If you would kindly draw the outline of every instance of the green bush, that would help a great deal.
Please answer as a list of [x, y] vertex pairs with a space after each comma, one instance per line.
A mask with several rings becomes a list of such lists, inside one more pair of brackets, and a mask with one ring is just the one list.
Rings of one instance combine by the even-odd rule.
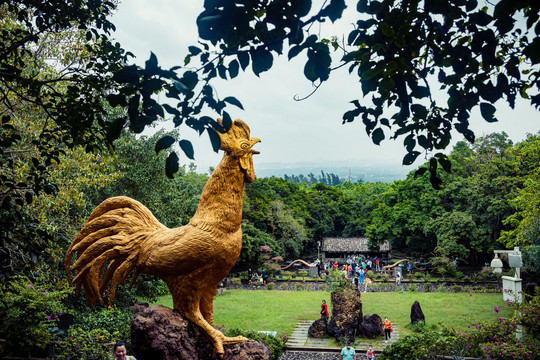
[[432, 291], [432, 287], [430, 283], [424, 283], [424, 292], [428, 293]]
[[288, 290], [288, 282], [282, 282], [284, 283], [280, 284], [280, 289], [283, 290]]
[[112, 334], [105, 330], [100, 329], [86, 330], [78, 327], [74, 327], [69, 330], [69, 336], [55, 343], [52, 350], [54, 359], [61, 360], [78, 360], [83, 359], [102, 360], [106, 360], [110, 359], [112, 351], [112, 346], [104, 345], [113, 343], [120, 339], [117, 332]]
[[109, 309], [102, 309], [84, 314], [76, 319], [76, 325], [83, 330], [88, 331], [95, 329], [101, 329], [106, 331], [111, 334], [118, 333], [118, 337], [124, 341], [128, 341], [131, 337], [130, 328], [130, 323], [132, 315], [132, 312], [128, 310], [122, 311], [114, 306]]
[[463, 292], [463, 287], [459, 285], [453, 285], [452, 288], [453, 292], [456, 293]]
[[291, 278], [294, 274], [295, 276], [295, 273], [291, 271], [283, 271], [282, 274], [284, 277], [288, 277]]
[[1, 283], [0, 288], [0, 323], [0, 338], [6, 339], [5, 346], [6, 353], [15, 352], [24, 348], [26, 355], [33, 351], [43, 350], [48, 346], [51, 339], [51, 334], [49, 330], [55, 327], [58, 316], [62, 313], [68, 312], [67, 308], [63, 305], [63, 301], [72, 290], [64, 283], [60, 281], [46, 281], [42, 277], [32, 281], [28, 278], [20, 276]]
[[319, 285], [318, 289], [321, 291], [326, 291], [328, 289], [328, 285], [324, 284], [320, 284], [322, 285]]
[[266, 334], [262, 334], [255, 331], [249, 330], [242, 330], [237, 328], [233, 328], [225, 333], [226, 336], [234, 337], [235, 336], [244, 336], [250, 339], [262, 342], [267, 345], [270, 349], [272, 354], [272, 359], [275, 360], [279, 359], [279, 358], [283, 352], [283, 350], [285, 343], [281, 338]]
[[455, 275], [456, 279], [460, 279], [460, 280], [464, 278], [464, 273], [459, 271], [456, 271]]
[[295, 286], [295, 290], [300, 291], [304, 290], [305, 288], [304, 284], [300, 283], [296, 283]]
[[275, 286], [275, 283], [273, 282], [271, 282], [267, 284], [267, 289], [269, 290], [273, 290]]
[[241, 279], [239, 278], [233, 278], [232, 277], [231, 282], [234, 286], [241, 286]]
[[302, 270], [300, 271], [298, 272], [300, 273], [298, 273], [300, 277], [304, 278], [308, 275], [308, 271]]
[[446, 288], [445, 284], [441, 283], [438, 288], [438, 292], [442, 293], [446, 293], [447, 292], [447, 288]]
[[417, 287], [416, 284], [412, 283], [414, 284], [410, 284], [407, 289], [407, 290], [411, 292], [415, 292], [417, 291]]

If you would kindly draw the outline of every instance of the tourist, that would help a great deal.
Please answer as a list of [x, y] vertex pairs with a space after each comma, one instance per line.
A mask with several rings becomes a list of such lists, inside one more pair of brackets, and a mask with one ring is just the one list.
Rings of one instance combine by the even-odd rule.
[[367, 360], [374, 360], [375, 358], [375, 353], [371, 345], [370, 344], [369, 348], [366, 353]]
[[127, 352], [125, 344], [122, 342], [118, 342], [114, 345], [113, 350], [114, 360], [136, 360], [135, 356], [130, 356], [126, 355]]
[[388, 317], [385, 317], [385, 321], [383, 322], [384, 326], [385, 340], [385, 342], [388, 342], [389, 339], [391, 339], [391, 332], [393, 331], [391, 322], [388, 319]]
[[266, 271], [267, 270], [263, 269], [261, 274], [262, 278], [262, 283], [265, 284], [267, 283], [267, 276]]
[[399, 271], [396, 271], [396, 286], [400, 286], [401, 282], [401, 275]]
[[351, 345], [351, 341], [347, 341], [347, 345], [342, 349], [340, 356], [340, 360], [356, 360], [356, 355], [355, 350]]
[[375, 257], [374, 262], [375, 260], [375, 269], [378, 273], [380, 270], [379, 261], [378, 257]]
[[322, 300], [321, 311], [321, 318], [324, 318], [326, 321], [329, 317], [329, 314], [327, 305], [325, 300]]
[[365, 281], [365, 285], [364, 292], [367, 292], [368, 288], [371, 283], [372, 282], [370, 278], [366, 277]]
[[253, 272], [251, 268], [249, 268], [248, 271], [248, 275], [249, 285], [253, 284], [252, 283], [253, 276]]
[[411, 274], [413, 270], [413, 265], [411, 261], [409, 261], [408, 264], [408, 273]]
[[359, 278], [359, 282], [361, 285], [364, 284], [364, 275], [365, 277], [364, 269], [361, 269], [360, 271]]

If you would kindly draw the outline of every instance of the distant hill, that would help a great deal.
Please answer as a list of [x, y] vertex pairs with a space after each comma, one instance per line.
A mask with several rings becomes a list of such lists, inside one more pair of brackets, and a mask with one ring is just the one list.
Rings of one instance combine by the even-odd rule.
[[256, 173], [257, 177], [284, 177], [284, 175], [307, 175], [312, 172], [315, 177], [319, 178], [322, 170], [325, 173], [334, 173], [344, 181], [356, 182], [360, 180], [364, 182], [390, 182], [405, 179], [407, 174], [414, 169], [410, 167], [400, 167], [370, 164], [362, 165], [311, 163], [304, 162], [302, 163], [261, 163], [256, 165]]

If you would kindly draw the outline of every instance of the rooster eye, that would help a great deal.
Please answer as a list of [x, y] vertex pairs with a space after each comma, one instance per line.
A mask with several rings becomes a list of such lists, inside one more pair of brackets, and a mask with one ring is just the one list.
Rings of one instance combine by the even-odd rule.
[[248, 142], [243, 141], [240, 145], [240, 148], [243, 150], [248, 149], [250, 146]]

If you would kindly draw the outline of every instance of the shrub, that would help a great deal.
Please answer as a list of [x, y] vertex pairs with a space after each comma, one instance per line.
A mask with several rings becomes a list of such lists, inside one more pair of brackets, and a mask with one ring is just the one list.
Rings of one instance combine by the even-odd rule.
[[82, 329], [89, 332], [94, 329], [101, 329], [106, 331], [111, 334], [118, 333], [118, 337], [124, 341], [131, 338], [130, 327], [130, 321], [133, 314], [129, 311], [122, 311], [115, 307], [108, 309], [102, 309], [80, 316], [76, 320], [76, 325]]
[[61, 360], [77, 360], [81, 359], [104, 360], [110, 359], [112, 349], [103, 344], [112, 343], [120, 339], [117, 332], [112, 334], [105, 330], [100, 329], [86, 330], [79, 327], [73, 327], [68, 332], [69, 336], [55, 343], [52, 350], [54, 359]]
[[241, 286], [241, 279], [236, 277], [231, 279], [231, 283], [235, 286]]
[[390, 275], [388, 274], [382, 274], [382, 276], [381, 276], [384, 282], [389, 282], [390, 280]]
[[464, 277], [464, 273], [459, 271], [456, 271], [455, 276], [458, 279], [463, 279]]
[[284, 283], [280, 284], [280, 289], [283, 290], [288, 290], [288, 282], [282, 282]]
[[283, 271], [282, 274], [284, 277], [288, 277], [291, 278], [294, 274], [295, 276], [295, 273], [291, 271]]
[[453, 285], [452, 288], [453, 292], [456, 293], [463, 292], [463, 290], [464, 290], [462, 286], [458, 285]]
[[495, 288], [494, 284], [488, 283], [486, 285], [486, 289], [491, 290], [495, 289]]
[[302, 270], [298, 273], [303, 279], [308, 275], [308, 271]]
[[295, 290], [300, 291], [304, 290], [305, 287], [304, 284], [300, 283], [296, 283], [295, 286]]
[[471, 292], [472, 290], [471, 286], [467, 286], [469, 285], [465, 286], [464, 285], [463, 291], [466, 292]]
[[410, 284], [407, 289], [407, 290], [411, 292], [415, 292], [417, 291], [417, 287], [416, 284], [412, 283], [414, 284]]
[[275, 286], [275, 283], [273, 282], [271, 282], [267, 284], [267, 289], [269, 290], [273, 290]]
[[442, 293], [446, 293], [447, 292], [447, 288], [446, 288], [445, 284], [441, 283], [438, 288], [438, 292]]
[[236, 336], [244, 336], [250, 339], [262, 342], [267, 345], [270, 349], [272, 354], [272, 359], [275, 360], [279, 359], [279, 358], [283, 352], [285, 342], [283, 341], [284, 337], [282, 335], [278, 337], [266, 334], [262, 334], [255, 331], [249, 330], [243, 330], [236, 328], [227, 331], [225, 335], [233, 337]]
[[21, 276], [5, 282], [0, 285], [0, 319], [0, 337], [6, 339], [5, 348], [7, 352], [24, 349], [27, 355], [32, 351], [45, 349], [51, 340], [51, 334], [49, 329], [55, 327], [56, 320], [61, 313], [66, 313], [67, 309], [62, 302], [72, 290], [65, 283], [58, 281], [46, 281], [42, 277], [32, 281], [26, 277]]
[[306, 291], [312, 291], [313, 285], [314, 284], [307, 284], [306, 287]]
[[318, 289], [321, 291], [326, 291], [328, 289], [328, 285], [324, 284], [320, 284], [322, 285], [319, 285]]
[[432, 291], [432, 288], [430, 283], [425, 283], [424, 286], [424, 292], [428, 293]]

